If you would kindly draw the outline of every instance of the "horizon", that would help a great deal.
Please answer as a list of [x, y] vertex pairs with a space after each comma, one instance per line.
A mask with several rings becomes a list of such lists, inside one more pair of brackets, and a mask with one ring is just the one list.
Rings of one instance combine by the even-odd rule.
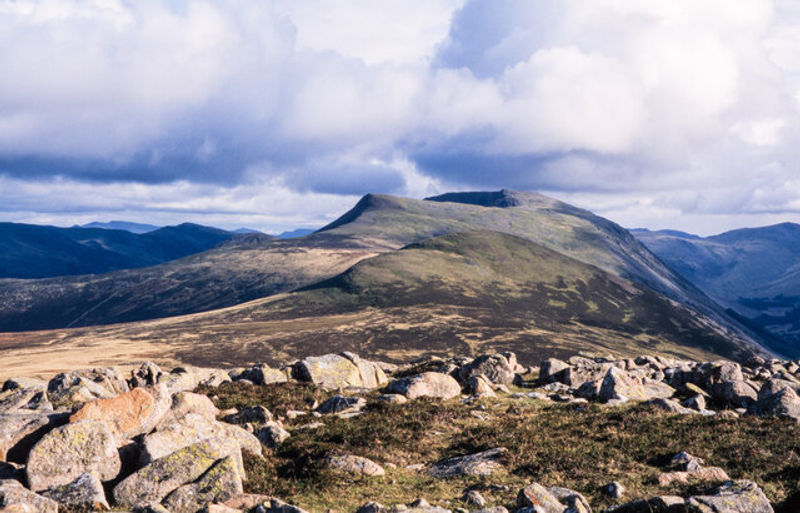
[[160, 0], [143, 2], [60, 0], [0, 1], [0, 42], [15, 51], [0, 55], [0, 72], [12, 78], [0, 86], [0, 217], [1, 221], [59, 225], [85, 224], [97, 219], [129, 219], [161, 226], [187, 221], [230, 229], [242, 226], [265, 231], [282, 231], [300, 226], [323, 226], [369, 191], [418, 198], [454, 191], [508, 188], [541, 192], [627, 226], [686, 231], [705, 236], [734, 229], [800, 221], [800, 180], [795, 176], [800, 153], [800, 7], [789, 0], [679, 1], [663, 5], [636, 1], [442, 0], [414, 4], [393, 0], [380, 3], [272, 0], [255, 4], [238, 0], [183, 2]]

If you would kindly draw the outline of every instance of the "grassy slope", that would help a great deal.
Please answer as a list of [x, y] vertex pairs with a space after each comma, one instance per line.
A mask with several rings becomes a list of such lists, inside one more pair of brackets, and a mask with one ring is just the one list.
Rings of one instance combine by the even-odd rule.
[[[800, 425], [787, 421], [749, 417], [734, 420], [696, 415], [668, 415], [642, 406], [608, 407], [593, 404], [585, 409], [525, 399], [483, 400], [482, 419], [473, 415], [477, 404], [466, 405], [458, 401], [439, 403], [417, 399], [405, 405], [382, 405], [370, 400], [366, 413], [354, 418], [297, 419], [288, 423], [291, 427], [322, 419], [325, 426], [314, 430], [298, 431], [276, 451], [267, 450], [265, 461], [249, 459], [247, 491], [278, 496], [311, 511], [352, 511], [371, 499], [387, 505], [409, 502], [420, 496], [439, 506], [470, 508], [459, 500], [465, 488], [474, 487], [493, 505], [503, 505], [513, 511], [516, 492], [532, 481], [574, 489], [586, 495], [596, 512], [614, 503], [599, 492], [601, 486], [613, 480], [621, 481], [628, 491], [622, 502], [642, 497], [669, 494], [686, 495], [704, 488], [696, 484], [660, 488], [655, 480], [673, 455], [682, 450], [705, 459], [707, 465], [723, 467], [732, 478], [752, 479], [762, 488], [781, 513], [796, 512], [800, 474]], [[256, 387], [231, 384], [207, 391], [221, 408], [263, 405], [280, 415], [289, 409], [306, 409], [313, 400], [323, 400], [327, 394], [309, 387], [294, 385]], [[503, 445], [510, 450], [504, 466], [508, 472], [485, 478], [467, 477], [445, 480], [430, 478], [425, 473], [402, 468], [411, 464], [430, 464], [447, 457], [471, 453]], [[323, 464], [324, 457], [332, 453], [348, 453], [367, 457], [387, 467], [386, 477], [362, 478], [332, 474]]]
[[[66, 356], [84, 351], [89, 366], [109, 360], [91, 360], [88, 348], [112, 344], [128, 360], [138, 352], [148, 359], [170, 358], [202, 365], [226, 366], [261, 361], [279, 362], [307, 355], [346, 350], [370, 356], [399, 361], [423, 354], [466, 355], [498, 350], [515, 350], [523, 361], [533, 363], [545, 356], [569, 354], [582, 350], [630, 355], [656, 353], [701, 359], [742, 356], [741, 347], [717, 331], [696, 314], [646, 289], [521, 238], [496, 232], [474, 231], [444, 236], [414, 244], [402, 250], [364, 260], [339, 276], [308, 289], [211, 312], [145, 322], [61, 331], [4, 335], [0, 342], [6, 359], [26, 360], [26, 352], [58, 347]], [[38, 361], [27, 357], [29, 369], [36, 372], [53, 371], [53, 367], [29, 367]]]

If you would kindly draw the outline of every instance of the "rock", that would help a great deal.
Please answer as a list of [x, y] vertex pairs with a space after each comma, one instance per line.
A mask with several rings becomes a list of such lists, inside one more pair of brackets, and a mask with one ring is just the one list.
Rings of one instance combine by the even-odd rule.
[[686, 509], [686, 502], [683, 498], [675, 496], [661, 496], [645, 499], [639, 499], [613, 508], [606, 511], [616, 513], [708, 513], [695, 511]]
[[450, 458], [439, 462], [433, 465], [429, 470], [429, 475], [438, 478], [448, 478], [465, 475], [478, 476], [484, 476], [491, 475], [503, 469], [503, 467], [500, 461], [508, 452], [507, 448], [500, 447], [478, 453]]
[[471, 506], [482, 508], [486, 506], [486, 501], [482, 495], [476, 490], [469, 490], [465, 492], [461, 500]]
[[702, 468], [705, 463], [703, 459], [694, 456], [684, 451], [681, 451], [672, 457], [670, 463], [670, 467], [677, 470], [689, 471], [690, 472]]
[[182, 392], [194, 390], [200, 383], [202, 379], [202, 370], [188, 366], [181, 366], [173, 369], [167, 374], [163, 374], [159, 380], [159, 384], [163, 384], [167, 389], [170, 395]]
[[748, 408], [754, 404], [758, 398], [758, 392], [744, 381], [733, 381], [729, 380], [714, 385], [712, 389], [714, 398], [727, 404], [735, 408]]
[[366, 399], [355, 397], [347, 397], [340, 395], [335, 395], [322, 403], [316, 410], [318, 412], [324, 414], [328, 414], [352, 412], [359, 411], [366, 406]]
[[68, 484], [83, 473], [96, 471], [102, 481], [107, 481], [116, 477], [121, 470], [121, 463], [117, 448], [117, 435], [109, 425], [103, 422], [92, 420], [84, 420], [56, 428], [46, 434], [30, 451], [26, 468], [26, 472], [31, 490], [37, 491]]
[[243, 493], [242, 478], [239, 472], [238, 465], [232, 457], [228, 456], [218, 461], [195, 482], [178, 488], [167, 496], [163, 501], [164, 506], [173, 513], [194, 513], [203, 506], [216, 502], [221, 502]]
[[613, 399], [624, 400], [646, 401], [651, 399], [668, 398], [674, 394], [675, 390], [662, 382], [651, 381], [646, 378], [638, 378], [627, 372], [616, 367], [611, 367], [608, 371], [603, 379], [600, 391], [597, 398], [601, 401], [607, 402]]
[[681, 414], [692, 414], [696, 413], [694, 410], [681, 406], [681, 404], [676, 401], [672, 399], [666, 399], [663, 398], [659, 399], [655, 399], [647, 402], [647, 404], [655, 407], [659, 409], [670, 413]]
[[404, 395], [398, 394], [382, 394], [377, 397], [376, 401], [392, 404], [405, 404], [408, 400]]
[[257, 385], [267, 385], [279, 383], [284, 383], [288, 382], [288, 378], [287, 374], [279, 369], [272, 368], [265, 364], [260, 364], [245, 370], [234, 379], [237, 381], [243, 379], [248, 380]]
[[326, 461], [329, 468], [343, 472], [352, 474], [374, 476], [381, 476], [385, 475], [385, 470], [379, 465], [370, 459], [358, 456], [350, 455], [343, 455], [339, 456], [329, 456]]
[[50, 430], [67, 422], [68, 416], [64, 414], [15, 413], [17, 414], [0, 414], [0, 460], [21, 463], [25, 463], [31, 448]]
[[473, 395], [479, 397], [496, 397], [496, 395], [489, 383], [482, 375], [478, 375], [469, 378], [466, 383], [467, 390]]
[[150, 387], [158, 384], [160, 378], [163, 374], [163, 372], [158, 365], [152, 362], [144, 362], [138, 369], [131, 371], [132, 377], [128, 380], [130, 388], [141, 387]]
[[70, 483], [53, 488], [48, 489], [40, 492], [42, 496], [49, 498], [61, 505], [81, 510], [88, 510], [93, 511], [111, 509], [108, 504], [100, 477], [96, 472], [89, 472], [79, 475], [75, 480]]
[[52, 500], [32, 492], [28, 490], [15, 480], [0, 480], [0, 511], [5, 510], [11, 512], [17, 511], [20, 512], [43, 513], [58, 513], [58, 504]]
[[701, 395], [696, 395], [686, 400], [683, 404], [685, 407], [699, 411], [702, 411], [706, 409], [707, 405], [705, 397]]
[[309, 513], [304, 510], [296, 506], [288, 504], [278, 499], [272, 498], [270, 501], [269, 507], [263, 506], [259, 506], [254, 509], [254, 513]]
[[480, 356], [460, 368], [458, 373], [461, 383], [467, 384], [471, 378], [482, 376], [489, 382], [497, 384], [512, 384], [513, 382], [517, 365], [516, 355], [511, 352], [497, 354]]
[[368, 388], [376, 388], [388, 382], [386, 376], [380, 366], [363, 359], [352, 353], [344, 353], [340, 354], [329, 354], [322, 356], [305, 358], [294, 365], [293, 376], [300, 381], [311, 382], [323, 388], [332, 389], [351, 387]]
[[244, 510], [248, 511], [256, 507], [270, 502], [271, 497], [257, 494], [243, 493], [244, 494], [239, 494], [224, 501], [223, 504], [228, 507], [240, 510]]
[[616, 481], [604, 485], [601, 489], [601, 492], [611, 498], [615, 499], [619, 499], [624, 495], [626, 490], [622, 484]]
[[42, 381], [22, 380], [7, 380], [4, 385], [3, 390], [0, 394], [0, 414], [12, 413], [49, 412], [53, 412], [53, 407], [46, 395], [47, 385]]
[[[115, 487], [113, 492], [116, 503], [124, 507], [131, 507], [140, 503], [159, 503], [169, 494], [183, 485], [194, 482], [199, 478], [218, 461], [235, 454], [240, 450], [236, 442], [228, 439], [206, 440], [190, 445], [154, 461], [123, 480]], [[230, 459], [236, 461], [235, 457]]]
[[775, 416], [800, 422], [800, 396], [796, 393], [792, 387], [779, 380], [770, 379], [765, 381], [758, 394], [757, 401], [750, 409], [755, 413], [762, 416]]
[[434, 372], [424, 372], [424, 373], [410, 377], [393, 380], [388, 387], [387, 391], [402, 394], [411, 400], [420, 397], [428, 397], [444, 399], [449, 399], [460, 395], [461, 391], [461, 387], [455, 379], [448, 375]]
[[170, 513], [165, 507], [160, 504], [156, 503], [151, 503], [149, 504], [142, 504], [136, 505], [133, 509], [133, 513]]
[[385, 507], [379, 503], [371, 501], [364, 504], [357, 509], [355, 513], [382, 513], [388, 511]]
[[543, 382], [549, 382], [554, 380], [556, 375], [562, 371], [563, 371], [571, 366], [562, 360], [552, 358], [548, 358], [540, 363], [540, 370], [539, 379]]
[[659, 474], [658, 481], [659, 486], [665, 487], [670, 486], [676, 483], [684, 485], [688, 485], [691, 482], [718, 483], [724, 482], [731, 479], [721, 467], [705, 467], [689, 471], [676, 471]]
[[48, 382], [47, 393], [50, 400], [57, 406], [88, 402], [100, 398], [110, 398], [129, 391], [128, 383], [118, 375], [114, 369], [108, 368], [100, 368], [59, 374]]
[[706, 511], [728, 513], [774, 513], [772, 506], [761, 490], [755, 483], [744, 480], [730, 481], [712, 490], [701, 496], [690, 497], [686, 502], [690, 508], [695, 508], [702, 512]]
[[561, 503], [566, 507], [565, 513], [592, 513], [591, 507], [583, 495], [570, 489], [559, 487], [550, 487], [546, 490]]
[[273, 420], [272, 413], [266, 408], [262, 406], [254, 406], [252, 407], [247, 407], [235, 414], [228, 415], [222, 419], [226, 422], [233, 424], [242, 424], [251, 423], [257, 425], [263, 425]]
[[187, 392], [180, 392], [171, 397], [171, 405], [169, 409], [159, 422], [159, 425], [167, 425], [177, 421], [190, 413], [199, 415], [210, 421], [214, 421], [220, 412], [214, 405], [212, 401], [206, 395]]
[[141, 434], [147, 433], [155, 427], [165, 413], [168, 406], [158, 404], [153, 394], [143, 388], [136, 388], [113, 398], [96, 400], [86, 404], [70, 417], [70, 422], [77, 422], [85, 420], [92, 420], [103, 421], [111, 425], [116, 431], [120, 440], [129, 439]]
[[535, 513], [564, 513], [565, 507], [555, 496], [542, 486], [534, 482], [519, 491], [517, 498], [517, 508], [534, 508]]
[[[437, 506], [433, 506], [428, 503], [425, 499], [420, 498], [408, 504], [405, 509], [402, 509], [403, 513], [451, 513], [450, 510], [445, 509]], [[396, 510], [400, 510], [400, 508], [395, 508]]]
[[273, 449], [278, 447], [283, 442], [291, 436], [289, 432], [275, 422], [271, 422], [257, 431], [255, 435], [261, 443]]
[[209, 504], [204, 507], [197, 512], [200, 513], [241, 513], [242, 511], [241, 509], [237, 509], [227, 506], [223, 504]]

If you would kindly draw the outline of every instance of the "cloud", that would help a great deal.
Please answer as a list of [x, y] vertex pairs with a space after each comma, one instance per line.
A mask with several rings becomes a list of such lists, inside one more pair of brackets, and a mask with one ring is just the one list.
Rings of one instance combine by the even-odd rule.
[[[622, 223], [657, 222], [647, 211], [666, 212], [663, 220], [706, 218], [706, 229], [782, 213], [789, 216], [799, 211], [796, 178], [800, 99], [800, 11], [790, 0], [673, 0], [432, 0], [427, 2], [302, 0], [245, 1], [0, 0], [0, 45], [9, 50], [0, 55], [0, 139], [0, 198], [7, 216], [31, 220], [46, 197], [67, 217], [82, 209], [107, 209], [95, 199], [104, 195], [151, 216], [184, 211], [163, 200], [164, 190], [210, 215], [248, 215], [273, 220], [279, 196], [322, 199], [332, 209], [360, 194], [376, 191], [421, 196], [450, 189], [515, 187], [546, 190], [617, 216]], [[71, 198], [47, 193], [48, 188], [73, 191]], [[204, 200], [195, 203], [187, 190]]]

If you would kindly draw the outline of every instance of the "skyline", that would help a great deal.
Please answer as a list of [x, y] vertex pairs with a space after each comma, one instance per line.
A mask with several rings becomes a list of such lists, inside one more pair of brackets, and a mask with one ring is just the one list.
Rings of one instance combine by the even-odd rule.
[[163, 225], [187, 221], [227, 228], [249, 227], [272, 233], [300, 227], [320, 227], [345, 212], [364, 194], [372, 192], [420, 198], [449, 191], [512, 189], [537, 191], [590, 210], [629, 228], [676, 229], [709, 236], [730, 229], [800, 221], [800, 176], [797, 172], [800, 125], [800, 8], [785, 0], [678, 1], [663, 5], [639, 0], [559, 1], [437, 0], [423, 3], [306, 1], [147, 1], [7, 0], [0, 2], [0, 44], [15, 51], [0, 53], [0, 72], [11, 80], [0, 81], [0, 220], [66, 226], [115, 219]]

